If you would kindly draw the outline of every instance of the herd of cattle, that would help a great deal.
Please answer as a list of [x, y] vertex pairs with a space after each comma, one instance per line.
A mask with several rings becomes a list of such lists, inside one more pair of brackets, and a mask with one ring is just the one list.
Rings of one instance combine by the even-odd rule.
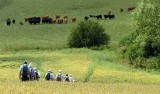
[[[63, 18], [60, 18], [60, 15], [56, 15], [55, 19], [50, 18], [49, 16], [39, 17], [31, 17], [25, 18], [25, 22], [29, 22], [31, 24], [40, 24], [42, 21], [43, 24], [50, 23], [56, 23], [60, 24], [63, 23], [67, 23], [68, 21], [68, 16], [64, 16]], [[75, 22], [77, 18], [76, 17], [72, 17], [72, 22]]]
[[[28, 17], [24, 19], [26, 21], [24, 22], [29, 22], [29, 24], [40, 24], [41, 23], [46, 24], [49, 23], [47, 24], [55, 23], [59, 24], [63, 23], [67, 23], [68, 21], [68, 16], [63, 16], [65, 17], [61, 18], [60, 15], [55, 15], [55, 18], [53, 19], [48, 16], [40, 17]], [[104, 16], [104, 19], [108, 19], [106, 18], [110, 19], [114, 19], [115, 17], [115, 15], [110, 13], [112, 12], [110, 11], [108, 11], [108, 14], [102, 15], [92, 15], [86, 16], [85, 15], [84, 20], [86, 20], [86, 21], [90, 18], [102, 19]], [[135, 9], [135, 7], [134, 7], [128, 7], [128, 9], [126, 10], [131, 11]], [[8, 26], [10, 26], [11, 22], [11, 20], [9, 19], [6, 20]], [[72, 17], [72, 22], [76, 22], [77, 18], [76, 17]], [[122, 8], [120, 8], [120, 12], [122, 12], [125, 10]], [[15, 20], [13, 18], [12, 23], [15, 24]], [[23, 22], [18, 23], [21, 25], [23, 25]]]

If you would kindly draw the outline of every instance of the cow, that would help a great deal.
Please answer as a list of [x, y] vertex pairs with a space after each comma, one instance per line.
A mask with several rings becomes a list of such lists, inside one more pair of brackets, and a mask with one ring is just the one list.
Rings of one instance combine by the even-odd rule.
[[111, 10], [109, 10], [108, 13], [109, 16], [111, 14]]
[[86, 21], [90, 18], [87, 16], [84, 17], [85, 21]]
[[135, 7], [128, 7], [128, 11], [131, 11], [135, 9]]
[[52, 19], [52, 23], [56, 23], [56, 19]]
[[63, 19], [62, 18], [58, 18], [57, 21], [58, 25], [59, 24], [63, 23]]
[[63, 19], [67, 19], [68, 17], [69, 16], [64, 16]]
[[102, 15], [97, 15], [96, 18], [98, 19], [102, 19]]
[[32, 17], [28, 19], [28, 22], [31, 24], [38, 24], [36, 23], [40, 24], [41, 18], [42, 17]]
[[15, 24], [15, 19], [14, 20], [13, 18], [12, 23]]
[[104, 15], [104, 17], [105, 19], [110, 17], [110, 15]]
[[20, 25], [23, 25], [23, 22], [19, 22]]
[[109, 15], [109, 19], [111, 19], [115, 18], [115, 15], [113, 14], [111, 15]]
[[49, 16], [46, 16], [42, 17], [42, 23], [48, 23], [48, 20]]
[[75, 22], [77, 20], [76, 17], [72, 17], [72, 22]]
[[120, 7], [120, 12], [123, 12], [125, 10], [121, 8]]
[[10, 26], [11, 22], [12, 21], [8, 18], [6, 21], [7, 26]]
[[63, 23], [67, 23], [68, 21], [68, 19], [66, 17], [64, 20], [63, 18]]

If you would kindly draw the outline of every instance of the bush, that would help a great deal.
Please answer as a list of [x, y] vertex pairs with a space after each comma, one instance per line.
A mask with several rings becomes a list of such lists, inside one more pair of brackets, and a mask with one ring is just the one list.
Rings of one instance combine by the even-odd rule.
[[139, 5], [136, 10], [136, 11], [133, 12], [133, 22], [132, 22], [135, 30], [134, 31], [131, 35], [123, 39], [120, 43], [124, 45], [125, 47], [123, 51], [123, 56], [129, 59], [130, 63], [137, 67], [152, 69], [152, 68], [156, 69], [160, 68], [160, 30], [160, 6], [158, 2], [158, 0], [153, 1], [147, 0], [143, 0]]
[[74, 28], [71, 34], [68, 39], [68, 43], [69, 47], [73, 47], [77, 48], [86, 47], [90, 48], [91, 47], [99, 47], [103, 45], [108, 45], [110, 39], [108, 35], [105, 32], [104, 28], [100, 25], [99, 24], [99, 23], [91, 21], [82, 21], [82, 23], [81, 21], [75, 29]]

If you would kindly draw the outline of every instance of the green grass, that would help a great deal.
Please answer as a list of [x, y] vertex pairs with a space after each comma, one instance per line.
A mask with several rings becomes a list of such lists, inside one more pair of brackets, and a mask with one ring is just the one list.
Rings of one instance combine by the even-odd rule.
[[[13, 0], [1, 0], [0, 3], [1, 8], [0, 15], [1, 13], [0, 24], [0, 49], [3, 50], [25, 50], [40, 49], [44, 50], [49, 49], [59, 49], [66, 48], [67, 46], [67, 38], [69, 35], [71, 30], [76, 26], [78, 22], [84, 20], [84, 16], [92, 14], [94, 15], [103, 14], [107, 14], [109, 10], [112, 10], [112, 13], [115, 14], [116, 18], [115, 20], [98, 20], [99, 23], [104, 26], [104, 27], [109, 35], [111, 35], [111, 46], [116, 46], [120, 39], [121, 39], [126, 35], [133, 29], [129, 28], [131, 27], [130, 16], [131, 18], [130, 12], [126, 11], [128, 6], [135, 6], [138, 0], [131, 1], [129, 0], [125, 0], [121, 1], [121, 0], [116, 1], [108, 0], [84, 0], [86, 1], [81, 0], [81, 1], [77, 0], [71, 1], [72, 0], [67, 1], [61, 0], [57, 1], [53, 0], [48, 0], [44, 2], [43, 4], [44, 0]], [[62, 18], [65, 14], [66, 15], [70, 18], [67, 19], [69, 20], [68, 24], [52, 24], [48, 25], [44, 24], [36, 25], [29, 25], [28, 23], [24, 23], [24, 26], [20, 26], [18, 23], [21, 21], [24, 22], [24, 18], [27, 17], [40, 16], [44, 16], [48, 14], [51, 18], [55, 18], [55, 15], [61, 15]], [[5, 21], [7, 18], [16, 19], [16, 24], [9, 27], [7, 27]], [[77, 18], [77, 22], [72, 24], [71, 19], [74, 16], [78, 17]], [[120, 13], [119, 10], [120, 8], [124, 8], [124, 13]], [[95, 19], [90, 18], [92, 19], [89, 20], [93, 20], [98, 21]]]

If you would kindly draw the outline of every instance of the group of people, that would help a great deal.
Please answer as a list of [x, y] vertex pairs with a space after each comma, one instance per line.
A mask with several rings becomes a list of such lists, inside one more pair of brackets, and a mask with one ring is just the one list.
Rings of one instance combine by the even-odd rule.
[[72, 74], [67, 75], [69, 74], [64, 75], [66, 76], [63, 75], [61, 70], [58, 71], [58, 75], [57, 73], [55, 77], [53, 73], [51, 70], [47, 70], [49, 71], [45, 74], [45, 80], [50, 81], [54, 81], [67, 82], [75, 82], [75, 81], [72, 76]]
[[37, 68], [35, 67], [33, 68], [31, 63], [28, 65], [27, 61], [24, 61], [24, 64], [20, 66], [19, 77], [20, 80], [22, 81], [26, 81], [31, 80], [32, 81], [37, 80], [38, 81], [40, 77], [40, 73], [39, 73]]
[[[23, 63], [20, 67], [19, 75], [19, 79], [22, 81], [30, 81], [28, 80], [32, 81], [37, 80], [38, 81], [41, 76], [37, 68], [35, 66], [33, 69], [31, 62], [29, 65], [26, 60], [25, 62], [24, 60], [24, 65]], [[68, 82], [75, 82], [75, 81], [72, 76], [72, 74], [68, 74], [70, 75], [66, 74], [67, 75], [62, 74], [62, 71], [60, 70], [59, 69], [58, 74], [54, 75], [52, 71], [53, 70], [48, 70], [46, 74], [45, 75], [45, 80], [49, 81], [53, 81]]]

